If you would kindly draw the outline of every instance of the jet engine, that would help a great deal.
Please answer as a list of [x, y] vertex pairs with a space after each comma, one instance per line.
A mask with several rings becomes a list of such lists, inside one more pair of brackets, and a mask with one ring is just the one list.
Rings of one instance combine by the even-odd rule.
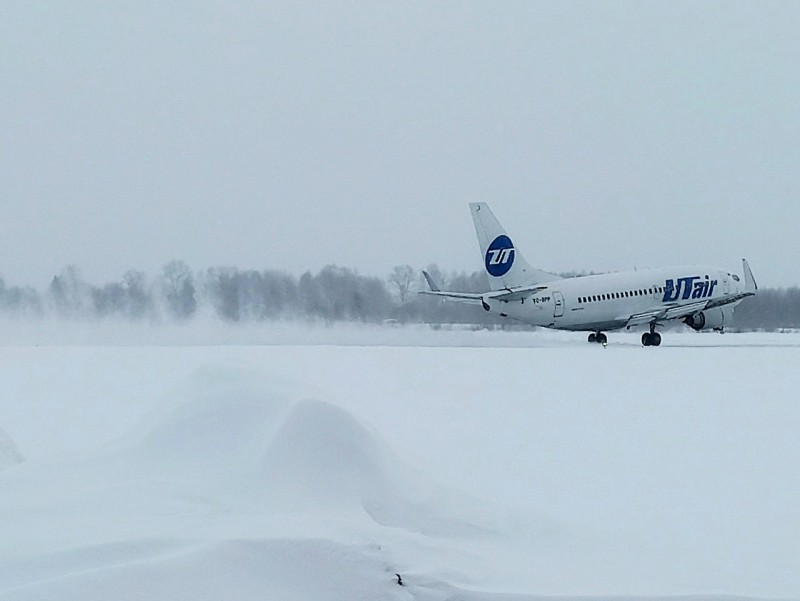
[[685, 317], [683, 321], [689, 326], [697, 331], [710, 329], [722, 331], [725, 325], [730, 322], [733, 314], [733, 307], [717, 307], [700, 312], [696, 314]]

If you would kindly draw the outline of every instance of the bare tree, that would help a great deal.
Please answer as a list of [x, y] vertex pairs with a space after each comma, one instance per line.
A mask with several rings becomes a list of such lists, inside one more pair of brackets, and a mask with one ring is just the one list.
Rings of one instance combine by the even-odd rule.
[[128, 317], [132, 319], [140, 319], [144, 317], [152, 305], [152, 299], [148, 291], [147, 280], [145, 273], [141, 271], [133, 270], [128, 270], [123, 275], [123, 285], [127, 293]]
[[164, 266], [162, 277], [163, 288], [169, 312], [176, 318], [185, 319], [193, 315], [196, 310], [197, 304], [195, 296], [196, 291], [191, 270], [184, 261], [171, 261]]
[[54, 277], [51, 282], [48, 291], [50, 299], [57, 313], [63, 317], [74, 317], [85, 315], [87, 311], [87, 304], [91, 297], [91, 288], [82, 278], [77, 267], [69, 266], [62, 270], [60, 274]]
[[400, 265], [394, 267], [388, 278], [388, 282], [395, 288], [401, 303], [405, 303], [409, 295], [413, 290], [417, 278], [415, 269], [408, 264]]

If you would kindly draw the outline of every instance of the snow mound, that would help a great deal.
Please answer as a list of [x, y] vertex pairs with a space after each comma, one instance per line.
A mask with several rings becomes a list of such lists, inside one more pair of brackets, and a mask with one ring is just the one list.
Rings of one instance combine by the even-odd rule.
[[232, 477], [243, 471], [261, 454], [280, 418], [290, 405], [290, 401], [279, 389], [243, 373], [221, 370], [200, 370], [175, 394], [176, 398], [148, 420], [134, 436], [139, 439], [137, 457], [147, 471], [155, 475], [162, 472], [179, 473], [183, 479], [223, 479]]
[[375, 433], [368, 430], [346, 411], [324, 402], [307, 400], [294, 405], [284, 419], [265, 454], [259, 474], [268, 486], [272, 500], [285, 507], [298, 508], [339, 508], [361, 502], [365, 497], [395, 494], [389, 478], [395, 460]]
[[432, 535], [447, 536], [469, 535], [482, 530], [473, 524], [481, 520], [479, 510], [462, 496], [456, 504], [453, 494], [436, 485], [423, 474], [403, 464], [374, 430], [361, 423], [347, 411], [326, 402], [307, 400], [295, 404], [288, 413], [265, 455], [259, 474], [263, 478], [270, 504], [283, 510], [332, 511], [339, 513], [352, 509], [365, 512], [379, 524]]
[[290, 386], [251, 379], [241, 373], [216, 370], [196, 373], [177, 395], [177, 400], [152, 417], [136, 436], [124, 470], [148, 479], [163, 480], [196, 494], [275, 513], [309, 513], [366, 517], [381, 525], [437, 535], [463, 535], [482, 530], [470, 524], [480, 521], [479, 512], [463, 512], [465, 503], [418, 472], [403, 464], [374, 429], [364, 424], [348, 411], [324, 401], [301, 399]]
[[0, 470], [21, 463], [25, 458], [21, 455], [14, 442], [6, 432], [0, 429]]

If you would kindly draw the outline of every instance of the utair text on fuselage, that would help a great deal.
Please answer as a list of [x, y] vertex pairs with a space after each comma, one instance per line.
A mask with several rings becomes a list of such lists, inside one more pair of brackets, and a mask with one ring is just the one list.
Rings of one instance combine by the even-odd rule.
[[699, 299], [713, 296], [714, 288], [718, 285], [718, 280], [710, 280], [708, 274], [702, 280], [700, 276], [694, 276], [679, 278], [677, 280], [667, 279], [665, 283], [665, 291], [662, 302], [673, 302], [679, 299], [685, 300], [690, 299]]

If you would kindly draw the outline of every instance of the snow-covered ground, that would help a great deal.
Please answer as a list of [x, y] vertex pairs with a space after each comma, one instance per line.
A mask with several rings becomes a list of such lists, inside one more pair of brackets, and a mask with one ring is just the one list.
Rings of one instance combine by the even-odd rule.
[[4, 324], [4, 346], [0, 347], [0, 599], [222, 599], [319, 600], [324, 599], [519, 600], [544, 595], [685, 595], [800, 599], [800, 334], [703, 334], [667, 332], [661, 348], [642, 348], [636, 334], [611, 334], [608, 348], [586, 344], [584, 335], [547, 332], [433, 331], [425, 328], [165, 327], [30, 325]]

